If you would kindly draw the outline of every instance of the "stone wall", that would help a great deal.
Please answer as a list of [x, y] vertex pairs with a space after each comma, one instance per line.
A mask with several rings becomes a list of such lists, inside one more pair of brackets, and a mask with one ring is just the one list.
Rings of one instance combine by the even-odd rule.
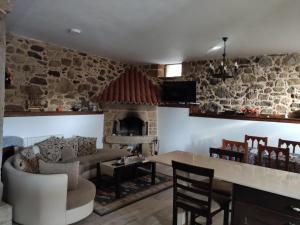
[[7, 65], [12, 76], [12, 88], [6, 90], [6, 111], [21, 111], [26, 110], [27, 104], [33, 101], [31, 99], [37, 99], [45, 110], [55, 110], [57, 106], [62, 106], [64, 110], [70, 109], [74, 103], [78, 103], [83, 100], [88, 102], [93, 95], [101, 92], [108, 83], [116, 78], [123, 73], [127, 66], [126, 64], [119, 63], [106, 58], [88, 54], [35, 40], [14, 35], [15, 34], [7, 34]]
[[[204, 111], [222, 111], [228, 109], [234, 109], [239, 110], [244, 107], [258, 107], [263, 114], [282, 114], [300, 109], [300, 54], [283, 54], [281, 55], [276, 55], [253, 57], [237, 59], [240, 66], [240, 74], [234, 79], [227, 79], [225, 82], [214, 79], [209, 76], [207, 70], [209, 63], [213, 63], [217, 67], [221, 61], [201, 61], [187, 62], [183, 63], [183, 76], [181, 80], [197, 80], [197, 102], [200, 103], [200, 108]], [[232, 60], [231, 64], [236, 61]]]
[[[0, 169], [2, 165], [2, 156], [3, 136], [3, 122], [4, 104], [4, 87], [5, 67], [5, 17], [1, 12], [0, 15]], [[1, 203], [2, 197], [2, 184], [0, 179], [0, 203]], [[0, 177], [1, 179], [1, 170], [0, 172]], [[0, 218], [0, 222], [1, 224], [1, 220]]]
[[183, 73], [182, 77], [166, 78], [162, 78], [164, 70], [162, 65], [143, 65], [138, 67], [153, 78], [156, 83], [160, 83], [166, 80], [170, 81], [197, 80], [197, 102], [203, 111], [210, 111], [239, 110], [243, 108], [259, 108], [260, 112], [264, 114], [286, 114], [284, 113], [300, 110], [300, 54], [280, 54], [278, 55], [269, 55], [259, 56], [229, 60], [229, 65], [233, 65], [236, 60], [239, 64], [240, 68], [239, 75], [233, 79], [227, 79], [225, 82], [221, 80], [212, 78], [208, 73], [208, 67], [211, 62], [216, 68], [220, 64], [220, 60], [213, 60], [191, 61], [183, 63]]
[[[102, 57], [91, 55], [30, 39], [11, 34], [7, 36], [7, 63], [12, 75], [12, 88], [6, 90], [6, 110], [11, 111], [26, 110], [26, 103], [33, 96], [40, 99], [45, 110], [53, 110], [60, 105], [67, 111], [73, 104], [84, 100], [88, 101], [94, 94], [101, 93], [105, 86], [122, 74], [129, 65], [113, 61]], [[237, 59], [240, 66], [240, 74], [234, 79], [228, 79], [224, 82], [212, 78], [208, 75], [207, 70], [209, 63], [214, 63], [216, 68], [220, 61], [216, 60], [193, 61], [183, 63], [183, 78], [171, 78], [171, 80], [197, 80], [197, 101], [203, 111], [222, 111], [228, 109], [234, 109], [239, 110], [245, 107], [258, 107], [262, 113], [271, 114], [282, 114], [300, 109], [300, 54], [283, 54], [276, 55], [252, 57]], [[136, 66], [150, 77], [152, 81], [159, 83], [163, 81], [164, 65], [146, 64]]]

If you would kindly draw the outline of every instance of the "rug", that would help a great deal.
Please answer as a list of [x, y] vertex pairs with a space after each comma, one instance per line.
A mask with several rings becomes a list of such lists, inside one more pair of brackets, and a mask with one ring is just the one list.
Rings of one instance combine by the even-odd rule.
[[173, 183], [171, 177], [160, 173], [156, 173], [156, 184], [151, 186], [151, 175], [145, 175], [129, 181], [123, 182], [121, 185], [121, 197], [118, 199], [115, 198], [115, 191], [113, 183], [108, 181], [104, 178], [100, 184], [97, 180], [91, 180], [96, 184], [97, 188], [96, 195], [95, 199], [94, 212], [102, 216], [112, 212], [133, 203], [155, 194], [172, 187]]

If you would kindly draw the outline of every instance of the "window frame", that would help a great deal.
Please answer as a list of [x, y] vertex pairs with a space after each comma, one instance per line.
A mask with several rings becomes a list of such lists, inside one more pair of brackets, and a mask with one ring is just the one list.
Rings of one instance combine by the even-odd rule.
[[[178, 78], [182, 77], [182, 71], [183, 63], [175, 63], [173, 64], [165, 64], [164, 75], [165, 78], [170, 78], [170, 79], [174, 78]], [[179, 76], [167, 76], [167, 67], [170, 66], [175, 66], [176, 65], [180, 65], [181, 67], [181, 72]]]

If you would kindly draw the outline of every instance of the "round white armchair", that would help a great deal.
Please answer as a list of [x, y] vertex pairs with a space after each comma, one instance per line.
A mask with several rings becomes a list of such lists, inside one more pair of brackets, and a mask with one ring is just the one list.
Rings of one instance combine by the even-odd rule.
[[16, 169], [12, 166], [13, 157], [10, 157], [5, 163], [3, 167], [4, 189], [4, 196], [6, 201], [13, 206], [13, 220], [17, 223], [25, 225], [64, 225], [74, 223], [83, 219], [92, 213], [96, 191], [95, 185], [91, 182], [81, 177], [79, 179], [78, 187], [74, 190], [68, 191], [67, 188], [68, 178], [66, 174], [57, 174], [47, 175], [27, 173]]

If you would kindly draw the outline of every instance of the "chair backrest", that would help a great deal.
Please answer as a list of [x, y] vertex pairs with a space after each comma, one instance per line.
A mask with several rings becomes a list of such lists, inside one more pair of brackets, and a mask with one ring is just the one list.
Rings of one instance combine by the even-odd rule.
[[242, 142], [234, 141], [223, 139], [222, 142], [222, 149], [230, 151], [233, 151], [240, 152], [244, 153], [244, 162], [248, 163], [248, 146], [247, 142]]
[[213, 157], [217, 156], [218, 158], [229, 159], [227, 160], [232, 160], [240, 162], [244, 162], [244, 158], [245, 154], [241, 152], [238, 152], [226, 150], [218, 148], [211, 148], [209, 149], [210, 157]]
[[278, 147], [281, 148], [285, 145], [285, 147], [290, 149], [290, 153], [291, 151], [294, 155], [297, 147], [300, 149], [300, 142], [294, 141], [289, 140], [279, 139], [278, 143]]
[[172, 161], [173, 173], [173, 204], [176, 204], [176, 206], [185, 210], [194, 212], [196, 211], [204, 216], [208, 216], [211, 210], [212, 192], [212, 185], [214, 174], [214, 170], [195, 166], [174, 161]]
[[256, 136], [245, 135], [245, 142], [247, 142], [249, 146], [249, 147], [253, 148], [257, 148], [258, 150], [258, 145], [260, 144], [266, 146], [268, 145], [268, 137], [264, 137]]
[[[278, 169], [282, 169], [282, 168], [281, 164], [284, 163], [283, 170], [289, 171], [289, 149], [287, 148], [283, 148], [267, 146], [259, 145], [258, 148], [258, 157], [257, 162], [258, 160], [258, 165], [265, 166], [272, 168]], [[265, 154], [266, 152], [267, 154], [267, 155]], [[275, 158], [274, 156], [275, 154]]]

